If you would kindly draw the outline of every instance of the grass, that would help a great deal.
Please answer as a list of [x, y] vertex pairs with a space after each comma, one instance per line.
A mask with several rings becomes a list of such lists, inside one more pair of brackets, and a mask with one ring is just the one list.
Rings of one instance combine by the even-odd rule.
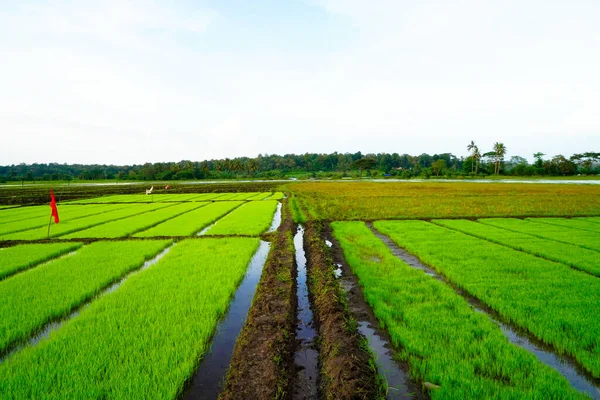
[[202, 206], [205, 203], [174, 203], [176, 204], [150, 212], [114, 221], [109, 222], [86, 229], [74, 232], [67, 235], [61, 236], [61, 238], [111, 238], [126, 237], [140, 231], [145, 230], [153, 226], [190, 211]]
[[302, 210], [297, 199], [293, 193], [291, 196], [290, 204], [292, 216], [294, 222], [299, 224], [303, 224], [307, 222], [307, 218], [306, 216]]
[[52, 335], [35, 346], [24, 349], [0, 365], [0, 398], [88, 399], [173, 399], [180, 395], [186, 382], [193, 374], [200, 358], [206, 351], [218, 320], [225, 312], [237, 286], [245, 273], [248, 263], [259, 244], [258, 239], [238, 238], [181, 241], [161, 261], [141, 273], [132, 276], [117, 290], [102, 296]]
[[395, 243], [416, 255], [424, 262], [443, 274], [451, 281], [496, 311], [506, 319], [526, 329], [545, 343], [552, 344], [558, 352], [572, 356], [596, 378], [600, 377], [600, 288], [600, 279], [580, 272], [563, 265], [423, 221], [379, 221], [374, 224], [376, 229], [389, 236]]
[[449, 182], [307, 182], [289, 184], [288, 189], [296, 195], [302, 206], [306, 208], [312, 218], [332, 221], [349, 220], [405, 219], [430, 218], [504, 216], [581, 216], [600, 215], [600, 185], [573, 185], [489, 183]]
[[590, 231], [600, 233], [600, 224], [595, 222], [584, 219], [576, 219], [554, 218], [536, 218], [530, 220], [533, 222], [538, 222], [567, 227], [568, 228], [578, 229], [586, 231]]
[[77, 249], [81, 247], [81, 243], [55, 243], [51, 244], [29, 244], [21, 245], [0, 249], [0, 281], [18, 272], [69, 252]]
[[114, 282], [131, 270], [142, 266], [145, 260], [150, 259], [167, 245], [169, 241], [124, 242], [97, 242], [79, 249], [75, 255], [55, 260], [0, 282], [0, 347], [0, 353], [4, 352], [10, 345], [25, 339], [50, 320], [64, 316], [74, 308], [89, 300], [103, 288]]
[[383, 328], [387, 329], [395, 346], [400, 350], [398, 356], [409, 363], [411, 376], [420, 381], [431, 382], [441, 387], [429, 393], [433, 399], [453, 398], [460, 399], [503, 398], [572, 398], [583, 397], [572, 389], [567, 381], [556, 372], [538, 361], [533, 355], [509, 343], [499, 328], [484, 315], [474, 311], [465, 300], [444, 284], [418, 270], [411, 268], [394, 256], [388, 248], [361, 222], [337, 222], [332, 224], [334, 234], [341, 244], [345, 257], [363, 288], [365, 299], [370, 305]]
[[215, 202], [168, 220], [149, 229], [138, 233], [132, 236], [139, 237], [168, 236], [190, 236], [197, 233], [202, 229], [220, 218], [244, 202], [240, 201], [229, 201], [227, 202]]
[[275, 212], [277, 208], [278, 202], [276, 201], [266, 200], [268, 201], [260, 201], [248, 202], [216, 222], [205, 234], [208, 235], [258, 235], [268, 229], [272, 221]]
[[598, 262], [600, 255], [596, 251], [585, 249], [575, 245], [544, 239], [524, 233], [514, 232], [488, 225], [466, 220], [432, 220], [432, 222], [438, 225], [459, 231], [463, 233], [518, 250], [526, 252], [534, 255], [564, 264], [600, 277], [600, 265]]
[[[87, 206], [59, 206], [58, 209], [59, 216], [61, 221], [68, 221], [86, 217], [98, 214], [103, 214], [110, 211], [124, 208], [127, 205], [91, 205]], [[50, 207], [47, 207], [45, 215], [31, 217], [27, 219], [9, 223], [0, 224], [0, 235], [27, 230], [39, 227], [47, 227], [51, 211]]]
[[544, 239], [548, 239], [564, 243], [572, 244], [584, 248], [600, 252], [600, 232], [583, 231], [573, 228], [569, 228], [562, 226], [557, 226], [545, 223], [537, 222], [533, 220], [523, 220], [515, 219], [499, 218], [497, 219], [481, 219], [480, 222], [489, 225], [512, 231], [529, 234]]
[[[52, 222], [50, 230], [50, 237], [56, 237], [65, 235], [80, 230], [86, 229], [112, 221], [126, 219], [130, 217], [138, 215], [169, 206], [169, 204], [139, 204], [135, 205], [127, 205], [125, 208], [113, 209], [108, 205], [106, 212], [74, 220], [62, 219], [57, 225]], [[0, 235], [0, 240], [29, 240], [46, 239], [48, 232], [46, 225], [41, 227], [9, 234]], [[83, 206], [74, 206], [77, 207], [85, 207]]]

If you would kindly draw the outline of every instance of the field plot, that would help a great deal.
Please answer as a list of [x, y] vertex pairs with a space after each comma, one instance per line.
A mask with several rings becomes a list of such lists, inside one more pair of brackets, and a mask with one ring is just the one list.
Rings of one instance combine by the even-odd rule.
[[266, 199], [271, 200], [280, 200], [284, 198], [285, 197], [283, 192], [275, 192], [276, 193], [272, 193], [274, 194]]
[[431, 220], [435, 224], [456, 230], [460, 232], [535, 255], [544, 258], [562, 263], [572, 267], [600, 277], [600, 255], [598, 252], [567, 243], [558, 242], [541, 238], [523, 233], [510, 231], [492, 226], [466, 220]]
[[0, 211], [0, 224], [3, 224], [27, 219], [32, 217], [49, 216], [49, 208], [47, 204], [43, 206], [36, 206], [20, 207], [8, 210]]
[[[126, 207], [128, 205], [111, 205], [66, 206], [60, 206], [58, 211], [59, 215], [62, 220], [73, 220], [94, 215], [108, 212]], [[48, 225], [51, 210], [48, 206], [46, 210], [46, 215], [31, 217], [27, 219], [8, 223], [0, 224], [0, 236], [5, 234], [27, 230], [39, 227], [43, 227]]]
[[61, 258], [31, 269], [0, 282], [0, 347], [0, 354], [13, 343], [27, 338], [45, 323], [53, 319], [66, 315], [75, 307], [90, 299], [99, 291], [133, 269], [141, 267], [144, 261], [151, 258], [168, 245], [171, 241], [140, 241], [134, 242], [122, 241], [120, 242], [97, 242], [81, 248], [74, 255]]
[[182, 393], [185, 381], [192, 376], [200, 358], [207, 349], [218, 319], [226, 310], [233, 294], [259, 244], [259, 239], [243, 238], [189, 240], [178, 243], [155, 265], [140, 273], [131, 276], [115, 291], [100, 297], [48, 338], [32, 347], [25, 348], [0, 365], [0, 398], [117, 399], [174, 399]]
[[[83, 230], [78, 231], [62, 236], [65, 238], [112, 238], [125, 237], [146, 229], [165, 221], [169, 219], [203, 206], [206, 203], [175, 203], [172, 205], [146, 213], [102, 224]], [[167, 205], [172, 203], [163, 203]]]
[[360, 220], [477, 217], [496, 216], [600, 216], [600, 185], [563, 185], [559, 188], [555, 185], [541, 184], [529, 185], [525, 184], [491, 183], [484, 184], [451, 182], [447, 183], [427, 182], [420, 183], [406, 182], [304, 182], [288, 185], [304, 209], [314, 218], [331, 221], [348, 220]]
[[253, 195], [246, 198], [246, 200], [265, 200], [271, 197], [272, 193], [273, 192], [260, 192], [262, 193], [253, 194]]
[[434, 397], [445, 398], [499, 398], [524, 397], [533, 398], [578, 396], [557, 372], [542, 364], [531, 354], [509, 343], [498, 327], [483, 315], [472, 310], [464, 299], [455, 294], [453, 290], [421, 271], [413, 269], [395, 257], [385, 245], [361, 222], [332, 223], [336, 238], [340, 241], [346, 259], [358, 277], [368, 303], [372, 306], [376, 316], [389, 332], [395, 345], [403, 349], [400, 355], [402, 359], [409, 362], [412, 376], [441, 386]]
[[261, 201], [249, 202], [241, 206], [223, 218], [217, 221], [205, 234], [208, 235], [248, 235], [253, 236], [258, 235], [268, 229], [272, 221], [275, 212], [279, 203], [276, 201], [266, 200], [268, 201]]
[[[117, 220], [123, 220], [127, 218], [171, 206], [169, 203], [155, 204], [139, 204], [121, 205], [114, 209], [112, 205], [103, 205], [108, 207], [106, 212], [80, 218], [74, 220], [62, 219], [59, 224], [52, 223], [50, 231], [50, 237], [58, 237], [73, 232]], [[32, 240], [43, 239], [47, 237], [47, 226], [9, 234], [0, 235], [0, 240]], [[86, 206], [74, 206], [77, 207], [88, 207]]]
[[575, 270], [563, 265], [423, 221], [380, 221], [374, 223], [375, 228], [443, 274], [458, 286], [477, 298], [508, 320], [528, 330], [542, 341], [553, 345], [559, 352], [571, 355], [596, 378], [600, 377], [600, 335], [600, 279]]
[[600, 224], [584, 219], [576, 219], [554, 218], [536, 218], [534, 219], [526, 219], [535, 222], [540, 222], [549, 224], [554, 225], [562, 226], [574, 229], [587, 230], [595, 232], [600, 233]]
[[28, 244], [5, 248], [0, 248], [0, 281], [15, 273], [74, 250], [80, 247], [82, 243], [55, 243], [53, 244]]
[[197, 233], [202, 229], [214, 222], [235, 208], [244, 203], [241, 201], [229, 201], [225, 202], [215, 202], [168, 220], [149, 229], [133, 235], [135, 237], [172, 236], [190, 236]]
[[581, 247], [600, 252], [600, 233], [579, 230], [575, 228], [571, 228], [538, 222], [534, 222], [534, 220], [524, 220], [505, 218], [500, 218], [496, 219], [480, 219], [479, 222], [517, 232], [525, 233], [545, 239], [548, 239], [560, 242], [573, 244]]

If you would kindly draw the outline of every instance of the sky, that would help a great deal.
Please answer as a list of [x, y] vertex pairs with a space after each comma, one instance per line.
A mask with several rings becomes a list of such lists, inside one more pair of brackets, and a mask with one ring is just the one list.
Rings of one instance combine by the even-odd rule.
[[596, 0], [463, 0], [291, 0], [147, 1], [143, 0], [63, 1], [0, 0], [0, 165], [37, 162], [122, 164], [209, 159], [267, 154], [347, 152], [429, 154], [449, 152], [459, 156], [468, 156], [467, 146], [473, 139], [483, 153], [491, 150], [495, 142], [505, 143], [508, 158], [517, 154], [531, 160], [533, 153], [542, 152], [548, 157], [600, 150], [600, 2]]

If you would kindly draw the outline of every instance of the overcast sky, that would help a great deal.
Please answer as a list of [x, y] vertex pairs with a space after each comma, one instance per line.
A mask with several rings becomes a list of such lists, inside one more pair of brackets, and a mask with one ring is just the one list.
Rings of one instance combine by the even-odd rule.
[[0, 165], [39, 162], [127, 164], [291, 153], [326, 152], [452, 153], [466, 157], [466, 145], [473, 139], [484, 153], [497, 141], [505, 143], [509, 154], [528, 157], [539, 151], [551, 155], [600, 150], [600, 1], [596, 0], [476, 0], [454, 1], [357, 0], [83, 1], [48, 1], [0, 0]]

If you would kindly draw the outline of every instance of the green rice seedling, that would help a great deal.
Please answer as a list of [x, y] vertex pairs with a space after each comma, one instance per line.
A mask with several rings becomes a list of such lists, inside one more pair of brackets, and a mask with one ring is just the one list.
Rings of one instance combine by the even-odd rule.
[[578, 217], [576, 218], [572, 218], [575, 220], [579, 220], [592, 223], [600, 224], [600, 217]]
[[189, 236], [197, 233], [202, 229], [220, 218], [243, 203], [242, 201], [226, 201], [228, 202], [203, 203], [208, 205], [194, 210], [168, 220], [149, 229], [138, 233], [132, 236], [139, 237], [170, 236]]
[[109, 222], [86, 229], [77, 231], [60, 237], [62, 238], [112, 238], [125, 237], [146, 229], [177, 216], [185, 213], [202, 206], [202, 203], [162, 203], [169, 206], [150, 212]]
[[239, 200], [240, 195], [241, 196], [244, 197], [250, 195], [250, 193], [224, 193], [226, 194], [222, 194], [218, 199], [219, 200]]
[[268, 200], [280, 200], [284, 198], [284, 193], [282, 192], [275, 192], [272, 196], [268, 197]]
[[150, 259], [168, 245], [171, 241], [145, 241], [97, 242], [81, 248], [72, 256], [54, 260], [0, 282], [0, 347], [0, 354], [13, 343], [26, 339], [34, 332], [50, 320], [66, 315], [74, 308], [89, 300], [103, 288], [116, 281], [130, 271], [141, 266], [145, 260]]
[[271, 197], [272, 193], [273, 192], [260, 192], [262, 193], [253, 194], [253, 195], [246, 198], [246, 200], [264, 200]]
[[4, 279], [8, 276], [25, 269], [77, 249], [81, 247], [81, 243], [55, 243], [51, 244], [29, 244], [19, 245], [7, 248], [0, 248], [0, 280]]
[[584, 397], [572, 389], [567, 381], [555, 371], [539, 362], [532, 354], [509, 343], [499, 328], [483, 314], [474, 311], [464, 299], [443, 283], [407, 265], [392, 254], [389, 248], [380, 240], [361, 222], [337, 222], [332, 224], [334, 235], [339, 241], [347, 261], [358, 278], [366, 300], [372, 308], [382, 327], [388, 331], [394, 344], [399, 351], [398, 357], [409, 363], [411, 376], [420, 381], [430, 382], [441, 387], [431, 392], [432, 398], [472, 399], [495, 398], [573, 398]]
[[534, 222], [539, 222], [554, 225], [568, 227], [566, 228], [578, 229], [586, 231], [591, 231], [596, 233], [600, 233], [600, 224], [576, 218], [575, 219], [555, 218], [528, 218], [527, 220]]
[[[170, 204], [166, 203], [160, 204], [142, 204], [120, 205], [125, 207], [110, 211], [110, 207], [106, 212], [74, 220], [62, 220], [57, 224], [52, 223], [50, 231], [50, 237], [56, 237], [80, 230], [85, 229], [112, 221], [119, 220], [170, 206]], [[47, 225], [41, 227], [4, 235], [0, 235], [0, 240], [33, 240], [46, 238], [48, 234]], [[101, 205], [104, 207], [111, 205]]]
[[510, 231], [492, 226], [466, 220], [431, 220], [435, 224], [456, 230], [460, 232], [541, 257], [564, 264], [600, 277], [600, 264], [598, 261], [600, 256], [597, 251], [590, 250], [571, 244], [553, 241], [522, 233]]
[[255, 192], [241, 192], [243, 193], [238, 193], [233, 195], [228, 198], [228, 200], [246, 200], [250, 197], [256, 196], [258, 194]]
[[600, 279], [580, 272], [563, 265], [423, 221], [379, 221], [374, 223], [375, 228], [443, 274], [452, 282], [496, 311], [509, 321], [526, 329], [545, 343], [553, 345], [558, 352], [573, 356], [585, 370], [589, 371], [596, 378], [600, 377], [600, 358], [598, 354], [600, 345]]
[[[75, 206], [59, 206], [58, 209], [60, 220], [64, 222], [107, 212], [113, 210], [117, 210], [127, 206], [125, 205], [111, 205], [89, 205], [85, 206], [81, 205]], [[51, 213], [50, 207], [47, 207], [47, 215], [38, 216], [15, 222], [0, 224], [0, 236], [5, 234], [27, 230], [39, 227], [47, 226], [48, 224]]]
[[241, 206], [215, 223], [206, 233], [206, 235], [259, 235], [268, 229], [273, 219], [274, 214], [277, 208], [278, 201], [258, 201], [254, 202], [249, 202]]
[[115, 291], [104, 295], [92, 303], [48, 338], [31, 347], [25, 348], [0, 365], [0, 398], [90, 399], [174, 399], [181, 395], [186, 381], [191, 378], [201, 357], [207, 350], [218, 320], [223, 316], [252, 256], [259, 244], [259, 239], [239, 238], [191, 240], [179, 242], [157, 263], [141, 273], [132, 275]]
[[537, 222], [530, 220], [524, 220], [504, 218], [498, 218], [496, 219], [480, 219], [479, 222], [509, 230], [528, 234], [545, 239], [555, 240], [559, 242], [568, 243], [592, 250], [600, 251], [600, 233], [588, 231], [581, 231], [581, 230]]
[[9, 210], [3, 211], [0, 215], [0, 226], [2, 224], [25, 220], [31, 218], [39, 217], [49, 215], [49, 208], [48, 204], [43, 206], [38, 206], [20, 207]]

